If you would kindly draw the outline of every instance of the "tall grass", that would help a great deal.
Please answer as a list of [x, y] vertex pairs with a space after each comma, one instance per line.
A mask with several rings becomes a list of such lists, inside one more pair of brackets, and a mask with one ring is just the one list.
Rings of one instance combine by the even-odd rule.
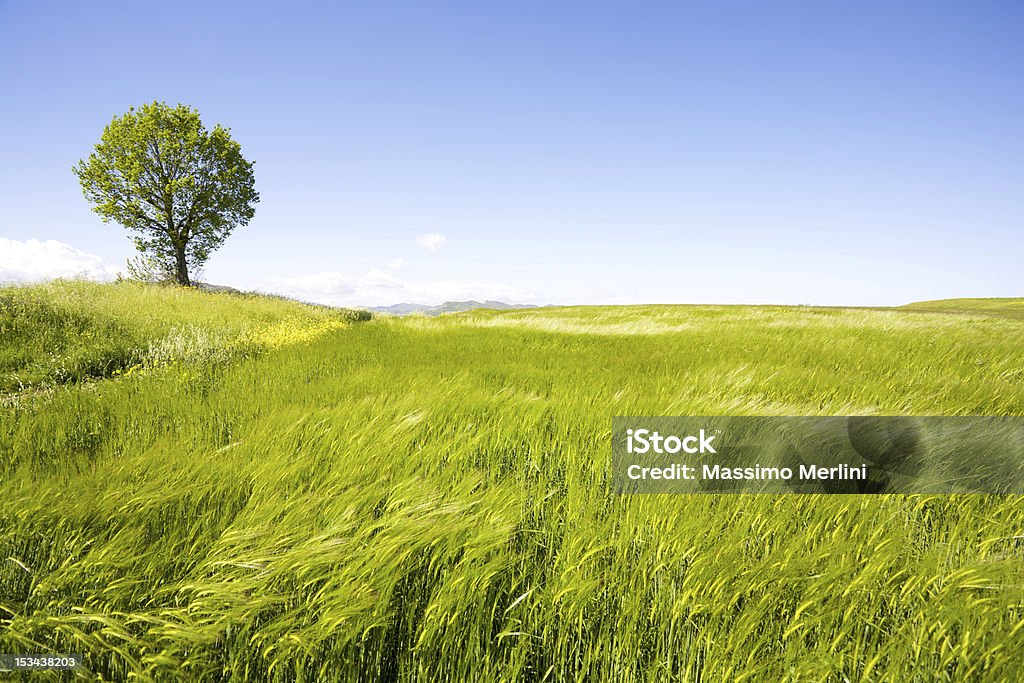
[[0, 651], [82, 651], [90, 674], [108, 679], [291, 680], [806, 681], [1015, 680], [1024, 648], [1024, 505], [1019, 497], [615, 496], [609, 491], [610, 417], [617, 414], [1024, 414], [1024, 322], [997, 317], [885, 311], [719, 307], [631, 307], [510, 312], [370, 321], [227, 363], [171, 364], [158, 371], [31, 396], [0, 411]]
[[951, 312], [975, 315], [981, 314], [1001, 316], [1020, 319], [1024, 319], [1024, 299], [1018, 298], [966, 298], [962, 299], [951, 299], [917, 302], [904, 306], [903, 309], [923, 311]]
[[112, 376], [133, 370], [179, 362], [222, 360], [258, 352], [264, 347], [306, 341], [321, 333], [366, 317], [365, 313], [307, 305], [268, 296], [212, 294], [193, 289], [156, 287], [127, 281], [107, 285], [85, 281], [57, 281], [44, 285], [0, 287], [0, 393], [31, 389]]

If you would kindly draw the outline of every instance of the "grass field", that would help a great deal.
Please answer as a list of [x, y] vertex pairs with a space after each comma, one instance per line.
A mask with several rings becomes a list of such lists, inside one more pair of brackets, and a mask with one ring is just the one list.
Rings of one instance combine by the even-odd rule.
[[980, 313], [1020, 319], [1024, 319], [1024, 298], [975, 298], [973, 299], [951, 299], [919, 302], [907, 305], [902, 308], [909, 310], [940, 312], [951, 312], [975, 315]]
[[229, 361], [283, 345], [302, 342], [366, 316], [362, 313], [298, 304], [292, 301], [264, 296], [212, 294], [174, 288], [150, 287], [126, 281], [111, 285], [77, 281], [56, 281], [44, 286], [0, 288], [0, 392], [47, 389], [56, 385], [106, 377], [178, 363]]
[[[561, 308], [356, 321], [355, 315], [280, 301], [183, 291], [63, 283], [47, 287], [0, 291], [0, 348], [7, 399], [0, 421], [0, 652], [83, 652], [89, 676], [103, 679], [528, 681], [1006, 681], [1024, 677], [1024, 500], [990, 496], [616, 496], [609, 491], [610, 432], [612, 415], [1024, 414], [1024, 318], [1004, 313], [1021, 303], [880, 310], [765, 307], [662, 306]], [[184, 330], [226, 352], [159, 355]], [[119, 360], [78, 373], [58, 373], [72, 357], [104, 358], [113, 343]]]

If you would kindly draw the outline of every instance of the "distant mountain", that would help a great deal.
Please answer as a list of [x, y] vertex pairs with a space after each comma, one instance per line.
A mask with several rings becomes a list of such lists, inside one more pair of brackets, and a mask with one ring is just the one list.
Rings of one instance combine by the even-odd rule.
[[437, 306], [432, 306], [419, 304], [401, 303], [389, 306], [375, 307], [370, 308], [371, 311], [396, 315], [405, 315], [415, 313], [431, 316], [454, 312], [459, 312], [480, 309], [506, 310], [536, 308], [534, 305], [510, 304], [503, 302], [490, 300], [482, 302], [472, 300], [468, 301], [449, 301]]

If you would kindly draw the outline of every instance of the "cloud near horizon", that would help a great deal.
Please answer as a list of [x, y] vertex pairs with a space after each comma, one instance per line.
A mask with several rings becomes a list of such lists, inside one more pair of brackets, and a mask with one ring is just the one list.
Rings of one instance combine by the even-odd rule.
[[[356, 277], [335, 271], [315, 273], [296, 277], [272, 277], [249, 283], [249, 287], [258, 291], [289, 296], [307, 302], [341, 306], [380, 306], [401, 303], [410, 303], [434, 305], [453, 300], [501, 300], [511, 303], [530, 303], [534, 297], [533, 293], [505, 285], [492, 283], [451, 281], [429, 282], [403, 282], [394, 273], [409, 265], [404, 259], [395, 259], [388, 264], [388, 269], [371, 269]], [[77, 277], [100, 281], [112, 281], [123, 271], [99, 256], [78, 249], [60, 241], [31, 239], [22, 241], [0, 237], [0, 283], [31, 283], [63, 278]]]
[[257, 287], [260, 291], [285, 295], [304, 301], [339, 306], [382, 306], [400, 303], [410, 303], [436, 305], [446, 301], [463, 300], [501, 300], [510, 303], [530, 303], [534, 297], [532, 293], [513, 287], [492, 283], [448, 281], [420, 283], [402, 282], [391, 273], [376, 269], [372, 269], [359, 276], [353, 277], [337, 272], [324, 272], [295, 277], [268, 278]]
[[65, 243], [54, 240], [44, 240], [31, 239], [23, 241], [0, 237], [0, 282], [17, 283], [39, 282], [59, 278], [79, 277], [93, 280], [106, 281], [112, 280], [121, 272], [121, 268], [108, 263], [98, 256], [75, 248]]
[[447, 237], [439, 233], [427, 233], [416, 238], [417, 244], [428, 252], [437, 252], [447, 241]]

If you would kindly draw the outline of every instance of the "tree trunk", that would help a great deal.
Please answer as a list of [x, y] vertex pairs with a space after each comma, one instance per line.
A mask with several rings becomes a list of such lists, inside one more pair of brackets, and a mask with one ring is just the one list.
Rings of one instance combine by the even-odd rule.
[[184, 247], [176, 248], [176, 271], [175, 275], [178, 283], [183, 286], [192, 286], [189, 277]]

